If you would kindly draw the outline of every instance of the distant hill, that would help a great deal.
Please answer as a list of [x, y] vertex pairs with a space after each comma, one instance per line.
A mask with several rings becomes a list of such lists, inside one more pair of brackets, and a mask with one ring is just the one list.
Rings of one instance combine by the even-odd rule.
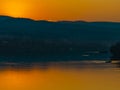
[[92, 41], [100, 42], [104, 41], [109, 42], [113, 42], [120, 39], [120, 23], [108, 22], [93, 22], [75, 21], [76, 22], [70, 21], [60, 21], [56, 22], [42, 21], [35, 21], [30, 19], [22, 18], [16, 18], [5, 16], [0, 16], [0, 35], [5, 36], [3, 35], [8, 36], [6, 35], [13, 36], [17, 35], [22, 36], [27, 36], [41, 38], [58, 39], [66, 39], [76, 41], [89, 41], [90, 39], [90, 43]]
[[31, 19], [25, 18], [15, 18], [7, 16], [0, 16], [0, 54], [3, 55], [5, 54], [10, 55], [10, 52], [12, 52], [11, 54], [19, 53], [17, 54], [24, 53], [28, 53], [29, 51], [29, 54], [34, 53], [41, 53], [46, 52], [50, 53], [52, 52], [56, 53], [61, 52], [61, 53], [65, 52], [69, 52], [71, 51], [75, 52], [77, 51], [78, 52], [86, 50], [86, 51], [95, 50], [109, 50], [109, 47], [120, 40], [120, 23], [114, 22], [95, 22], [75, 21], [65, 21], [51, 22], [42, 20], [38, 20], [36, 21]]

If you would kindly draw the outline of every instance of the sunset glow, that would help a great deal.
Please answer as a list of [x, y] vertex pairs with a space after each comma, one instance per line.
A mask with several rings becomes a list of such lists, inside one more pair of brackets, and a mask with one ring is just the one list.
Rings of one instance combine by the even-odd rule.
[[52, 0], [0, 0], [0, 14], [2, 15], [6, 15], [16, 17], [22, 17], [35, 19], [46, 20], [78, 20], [95, 21], [120, 21], [120, 19], [119, 14], [120, 16], [119, 10], [120, 6], [119, 5], [120, 1], [118, 0], [84, 0], [56, 0], [58, 1]]
[[120, 76], [118, 73], [120, 72], [110, 72], [111, 70], [106, 71], [106, 68], [104, 71], [100, 70], [96, 71], [95, 67], [94, 70], [90, 69], [71, 69], [66, 70], [66, 69], [62, 71], [62, 69], [58, 69], [56, 66], [56, 69], [52, 68], [49, 70], [43, 71], [45, 70], [40, 70], [20, 71], [12, 70], [12, 71], [8, 69], [7, 71], [1, 71], [0, 74], [0, 81], [1, 79], [0, 86], [0, 90], [51, 90], [49, 89], [56, 90], [119, 90], [119, 84], [120, 80], [118, 77]]
[[17, 17], [21, 17], [24, 16], [29, 8], [29, 7], [26, 3], [18, 2], [10, 1], [12, 2], [6, 2], [4, 3], [2, 8], [4, 13], [5, 14], [9, 16]]

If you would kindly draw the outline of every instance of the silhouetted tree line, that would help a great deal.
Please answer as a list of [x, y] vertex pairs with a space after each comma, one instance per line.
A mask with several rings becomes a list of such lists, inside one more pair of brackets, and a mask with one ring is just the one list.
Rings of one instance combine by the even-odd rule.
[[27, 39], [28, 40], [24, 39], [15, 39], [17, 38], [9, 39], [10, 38], [5, 39], [1, 38], [3, 39], [0, 39], [0, 55], [9, 55], [7, 56], [12, 55], [43, 55], [61, 53], [61, 54], [64, 53], [68, 53], [72, 52], [71, 53], [76, 51], [80, 51], [80, 49], [79, 45], [75, 44], [62, 41], [43, 40]]
[[[30, 38], [26, 37], [27, 38], [19, 38], [13, 37], [15, 38], [0, 38], [0, 56], [12, 56], [10, 55], [16, 56], [27, 55], [31, 56], [38, 55], [38, 56], [43, 55], [65, 54], [65, 53], [68, 54], [78, 53], [78, 54], [83, 51], [83, 47], [84, 48], [88, 50], [91, 49], [91, 50], [93, 49], [97, 49], [101, 47], [102, 49], [102, 45], [98, 46], [100, 45], [95, 44], [87, 45], [89, 44], [84, 45], [84, 44], [82, 45], [81, 43], [67, 40], [57, 40], [45, 39], [41, 39], [37, 40], [39, 39]], [[104, 49], [104, 46], [103, 47]]]
[[114, 60], [120, 60], [120, 42], [116, 43], [116, 44], [112, 46], [110, 50], [112, 55], [111, 59]]

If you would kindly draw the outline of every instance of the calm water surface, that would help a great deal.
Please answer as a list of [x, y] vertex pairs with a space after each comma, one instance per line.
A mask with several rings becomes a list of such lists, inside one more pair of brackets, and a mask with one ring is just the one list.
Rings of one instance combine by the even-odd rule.
[[42, 63], [34, 63], [30, 64], [26, 63], [27, 64], [9, 63], [1, 63], [0, 66], [0, 90], [120, 90], [120, 71], [119, 64], [107, 64], [103, 62], [105, 61], [83, 61], [81, 62], [60, 62]]

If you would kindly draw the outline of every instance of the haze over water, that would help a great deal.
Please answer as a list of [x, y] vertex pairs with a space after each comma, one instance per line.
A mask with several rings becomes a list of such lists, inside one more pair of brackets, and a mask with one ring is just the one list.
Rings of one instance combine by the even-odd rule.
[[27, 64], [13, 63], [1, 63], [0, 68], [0, 90], [120, 90], [119, 84], [120, 82], [120, 70], [119, 65], [115, 64], [108, 64], [103, 62], [105, 61], [81, 61], [79, 62], [57, 62], [39, 63], [35, 64], [35, 63], [30, 64], [26, 63]]

